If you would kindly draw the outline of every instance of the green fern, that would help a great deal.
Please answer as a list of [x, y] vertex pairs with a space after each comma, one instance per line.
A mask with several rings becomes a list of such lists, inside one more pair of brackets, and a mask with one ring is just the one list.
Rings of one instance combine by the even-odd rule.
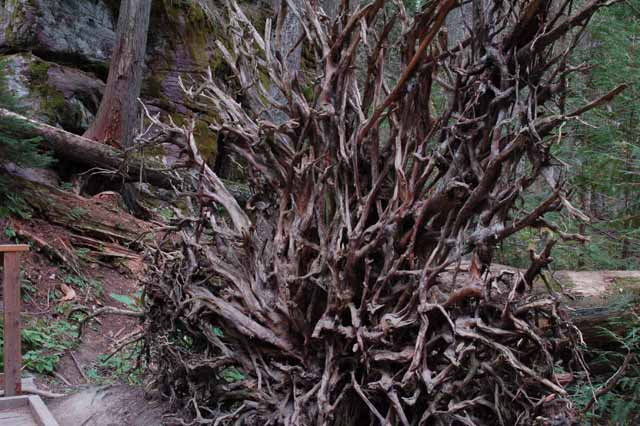
[[[593, 426], [626, 426], [640, 424], [640, 360], [636, 356], [623, 377], [610, 392], [598, 398], [598, 401], [590, 411], [585, 414], [587, 422]], [[634, 314], [631, 320], [625, 316], [611, 321], [611, 328], [619, 328], [615, 325], [624, 325], [628, 331], [622, 336], [606, 328], [601, 328], [601, 333], [618, 342], [622, 350], [597, 350], [586, 353], [592, 359], [590, 365], [607, 365], [616, 368], [621, 365], [626, 353], [640, 354], [640, 317]], [[593, 388], [598, 388], [604, 385], [610, 376], [604, 375], [591, 378], [592, 386], [583, 380], [570, 389], [574, 403], [579, 408], [585, 407], [593, 397]], [[631, 305], [626, 305], [628, 310]], [[616, 324], [620, 322], [625, 324]]]
[[[0, 118], [0, 173], [6, 163], [13, 163], [22, 167], [45, 167], [51, 165], [53, 161], [52, 157], [42, 150], [39, 138], [25, 138], [20, 136], [28, 129], [28, 125], [14, 119]], [[24, 217], [28, 217], [29, 213], [22, 199], [12, 187], [10, 178], [0, 174], [0, 217], [10, 214], [14, 214]], [[0, 61], [0, 107], [15, 112], [22, 112], [15, 97], [8, 91], [3, 70], [4, 66]]]

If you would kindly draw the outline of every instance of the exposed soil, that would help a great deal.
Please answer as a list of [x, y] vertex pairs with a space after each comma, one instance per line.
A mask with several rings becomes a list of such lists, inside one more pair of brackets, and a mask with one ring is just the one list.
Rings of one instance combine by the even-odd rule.
[[140, 389], [122, 385], [105, 387], [94, 387], [84, 390], [64, 399], [49, 401], [47, 405], [61, 426], [161, 426], [163, 408], [160, 402], [148, 399], [144, 392]]
[[[88, 374], [101, 354], [109, 354], [121, 343], [140, 330], [139, 320], [130, 317], [106, 316], [93, 321], [85, 326], [82, 340], [72, 349], [64, 353], [56, 369], [56, 376], [35, 374], [37, 389], [70, 395], [58, 400], [49, 400], [48, 405], [62, 426], [148, 426], [161, 424], [158, 405], [146, 399], [142, 389], [117, 384], [119, 378], [109, 377], [98, 377]], [[29, 283], [29, 290], [23, 290], [23, 322], [38, 318], [53, 320], [65, 319], [74, 307], [83, 306], [89, 313], [105, 305], [126, 309], [133, 308], [113, 298], [112, 295], [127, 296], [135, 300], [140, 289], [139, 282], [142, 262], [136, 259], [107, 259], [75, 257], [76, 269], [65, 265], [47, 248], [18, 236], [17, 241], [32, 243], [33, 250], [21, 256], [22, 279]], [[33, 225], [31, 220], [27, 226], [33, 236], [62, 253], [73, 256], [74, 252], [67, 248], [67, 230], [44, 222]], [[0, 221], [0, 244], [17, 242], [10, 231], [6, 232], [7, 226], [13, 229], [8, 221]], [[88, 285], [79, 285], [68, 278], [78, 273]], [[76, 294], [72, 300], [62, 301], [69, 288]], [[115, 387], [96, 387], [106, 382], [116, 383]]]

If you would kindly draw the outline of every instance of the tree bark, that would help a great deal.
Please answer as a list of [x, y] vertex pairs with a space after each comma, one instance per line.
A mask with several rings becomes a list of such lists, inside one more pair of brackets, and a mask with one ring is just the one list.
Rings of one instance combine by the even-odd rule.
[[[303, 30], [302, 25], [299, 19], [285, 0], [273, 0], [272, 6], [277, 17], [277, 26], [282, 29], [276, 32], [275, 46], [282, 58], [283, 65], [286, 65], [287, 80], [293, 81], [297, 76], [301, 68], [302, 50], [302, 43], [296, 45], [302, 35]], [[286, 98], [280, 89], [276, 85], [271, 85], [270, 90], [270, 94], [278, 102], [282, 104], [286, 104]], [[287, 117], [280, 111], [273, 109], [270, 113], [271, 117], [277, 124], [281, 124], [286, 121]], [[300, 0], [293, 0], [292, 5], [297, 9], [298, 13], [304, 13], [304, 3]]]
[[67, 191], [30, 181], [13, 175], [11, 183], [15, 192], [20, 194], [22, 198], [34, 211], [38, 216], [46, 219], [49, 223], [62, 226], [73, 231], [78, 234], [97, 238], [102, 241], [130, 244], [140, 241], [144, 234], [150, 232], [152, 228], [150, 223], [140, 220], [118, 207], [110, 200], [104, 200], [100, 197], [86, 198]]
[[144, 60], [151, 6], [151, 0], [122, 0], [119, 13], [115, 46], [110, 64], [106, 88], [95, 120], [84, 136], [93, 140], [103, 142], [116, 147], [128, 147], [132, 145], [135, 131], [139, 122], [138, 114], [139, 110], [138, 99], [141, 89]]
[[[103, 144], [97, 144], [93, 141], [83, 137], [0, 108], [0, 119], [9, 118], [28, 124], [22, 128], [18, 136], [27, 138], [40, 137], [46, 141], [49, 148], [59, 157], [90, 167], [94, 167], [118, 172], [126, 180], [135, 182], [142, 181], [160, 188], [173, 189], [173, 185], [181, 184], [182, 178], [178, 175], [173, 173], [156, 157], [149, 156], [143, 157], [136, 153], [128, 156], [122, 151]], [[250, 199], [251, 193], [246, 184], [224, 180], [225, 184], [237, 201], [243, 203]], [[184, 163], [185, 169], [188, 164]]]
[[126, 156], [124, 152], [102, 144], [98, 144], [85, 137], [73, 134], [60, 129], [0, 108], [0, 119], [7, 118], [18, 120], [27, 124], [20, 132], [21, 137], [41, 137], [47, 142], [47, 146], [53, 150], [58, 156], [86, 166], [120, 171], [126, 179], [135, 181], [141, 179], [155, 186], [170, 189], [172, 180], [167, 168], [162, 165], [160, 161], [149, 158], [142, 159], [138, 157]]

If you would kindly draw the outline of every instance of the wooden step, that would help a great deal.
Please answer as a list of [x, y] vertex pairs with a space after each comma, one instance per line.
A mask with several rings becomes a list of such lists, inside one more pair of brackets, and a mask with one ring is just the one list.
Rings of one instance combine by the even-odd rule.
[[30, 395], [28, 396], [21, 396], [0, 398], [0, 426], [59, 426], [59, 424], [55, 419], [39, 396]]

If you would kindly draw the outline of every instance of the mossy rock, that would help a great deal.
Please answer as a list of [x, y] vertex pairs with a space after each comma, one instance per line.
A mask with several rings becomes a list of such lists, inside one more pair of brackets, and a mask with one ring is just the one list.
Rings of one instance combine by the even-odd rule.
[[31, 0], [8, 0], [0, 3], [0, 49], [8, 51], [35, 51], [43, 53], [47, 58], [55, 58], [57, 62], [95, 68], [108, 62], [115, 40], [115, 16], [110, 6], [104, 0], [78, 0], [74, 1], [60, 0], [35, 1]]
[[91, 123], [97, 110], [103, 89], [105, 84], [94, 75], [72, 68], [45, 61], [29, 53], [21, 53], [2, 57], [4, 75], [0, 84], [17, 98], [18, 104], [32, 117], [46, 123], [60, 127], [71, 132], [82, 133]]

